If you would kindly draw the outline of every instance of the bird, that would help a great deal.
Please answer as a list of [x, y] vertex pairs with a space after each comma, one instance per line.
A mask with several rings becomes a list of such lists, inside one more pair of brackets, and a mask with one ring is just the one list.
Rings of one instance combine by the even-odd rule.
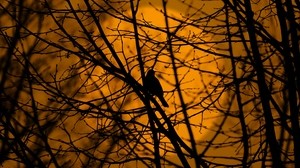
[[145, 79], [144, 87], [146, 88], [151, 95], [155, 95], [161, 102], [164, 107], [170, 107], [164, 98], [163, 94], [163, 89], [159, 81], [155, 76], [155, 71], [152, 69], [150, 69], [147, 73]]

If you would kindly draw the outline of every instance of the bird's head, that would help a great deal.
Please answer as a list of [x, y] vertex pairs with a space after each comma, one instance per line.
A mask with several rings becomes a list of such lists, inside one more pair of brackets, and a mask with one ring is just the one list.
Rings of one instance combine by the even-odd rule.
[[147, 77], [149, 75], [154, 76], [155, 72], [153, 69], [150, 69], [147, 73]]

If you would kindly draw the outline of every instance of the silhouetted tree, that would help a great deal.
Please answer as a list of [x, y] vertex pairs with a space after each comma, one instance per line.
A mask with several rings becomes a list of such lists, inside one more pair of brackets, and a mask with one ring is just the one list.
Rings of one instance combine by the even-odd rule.
[[[220, 166], [239, 167], [300, 167], [299, 90], [300, 86], [299, 57], [299, 1], [235, 0], [211, 1], [123, 0], [85, 1], [17, 0], [0, 0], [0, 139], [0, 164], [5, 167], [102, 167], [132, 165], [139, 167], [216, 167]], [[156, 71], [154, 79], [147, 77], [146, 72]], [[159, 80], [163, 88], [157, 86], [154, 80]]]

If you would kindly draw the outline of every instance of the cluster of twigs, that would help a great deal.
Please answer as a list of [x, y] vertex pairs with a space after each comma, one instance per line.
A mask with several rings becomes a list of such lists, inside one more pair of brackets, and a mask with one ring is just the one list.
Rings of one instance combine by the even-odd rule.
[[[106, 0], [102, 1], [86, 0], [82, 1], [20, 0], [0, 0], [0, 166], [39, 167], [102, 167], [132, 165], [139, 167], [203, 167], [236, 166], [243, 167], [260, 166], [265, 167], [269, 166], [278, 167], [291, 166], [300, 167], [300, 139], [299, 110], [300, 82], [299, 15], [300, 5], [299, 1], [236, 0], [210, 1], [184, 1]], [[146, 72], [150, 69], [157, 69], [157, 78], [163, 83], [164, 95], [170, 107], [166, 108], [143, 87]], [[150, 9], [157, 13], [156, 18], [145, 11]], [[178, 15], [173, 14], [176, 10]]]

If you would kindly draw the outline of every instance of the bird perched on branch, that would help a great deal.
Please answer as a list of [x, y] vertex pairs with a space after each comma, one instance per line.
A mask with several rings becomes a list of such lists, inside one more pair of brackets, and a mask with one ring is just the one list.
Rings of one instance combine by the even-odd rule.
[[158, 97], [164, 107], [169, 107], [168, 103], [166, 101], [163, 96], [163, 90], [161, 85], [159, 81], [155, 76], [155, 71], [151, 69], [147, 72], [145, 79], [144, 87], [148, 90], [151, 95], [154, 95]]

